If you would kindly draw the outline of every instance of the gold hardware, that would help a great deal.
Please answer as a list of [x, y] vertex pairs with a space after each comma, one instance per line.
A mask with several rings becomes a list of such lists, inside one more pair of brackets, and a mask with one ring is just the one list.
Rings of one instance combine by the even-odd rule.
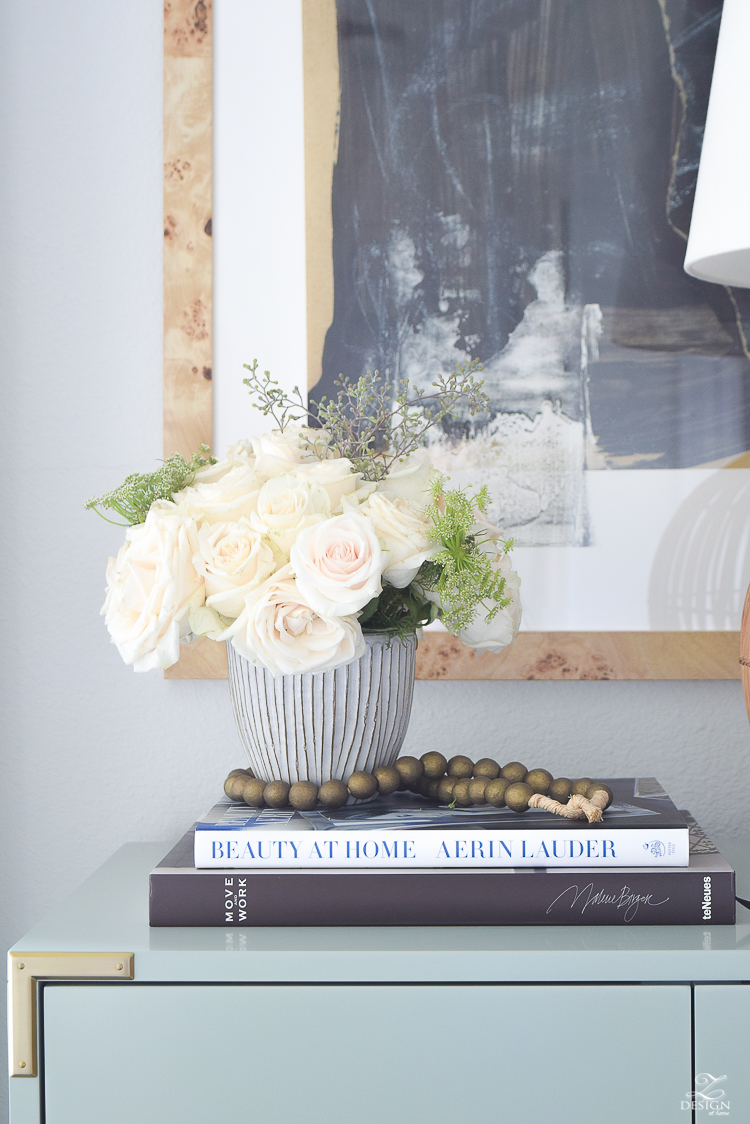
[[12, 970], [9, 974], [9, 1071], [11, 1076], [26, 1076], [33, 1077], [37, 1075], [37, 979], [74, 980], [134, 979], [134, 957], [132, 953], [112, 953], [90, 952], [86, 953], [54, 952], [27, 953], [9, 952], [10, 967], [15, 963], [20, 970], [28, 968], [23, 977], [16, 977]]

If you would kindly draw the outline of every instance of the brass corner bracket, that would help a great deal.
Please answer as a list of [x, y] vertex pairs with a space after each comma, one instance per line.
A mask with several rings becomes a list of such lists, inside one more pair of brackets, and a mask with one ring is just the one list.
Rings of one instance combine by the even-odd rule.
[[13, 952], [8, 953], [9, 1071], [11, 1077], [37, 1077], [37, 980], [132, 980], [134, 976], [134, 957], [133, 953], [65, 952]]

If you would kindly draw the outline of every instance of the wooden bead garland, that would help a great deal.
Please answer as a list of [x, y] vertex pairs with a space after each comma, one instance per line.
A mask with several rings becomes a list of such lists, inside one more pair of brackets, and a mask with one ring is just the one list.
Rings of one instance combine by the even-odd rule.
[[431, 751], [419, 759], [409, 756], [400, 757], [392, 766], [380, 766], [373, 774], [361, 771], [354, 773], [347, 781], [331, 780], [318, 787], [313, 782], [303, 781], [290, 785], [278, 780], [266, 782], [254, 777], [250, 769], [233, 769], [224, 783], [225, 794], [232, 800], [242, 800], [253, 808], [293, 808], [300, 811], [313, 810], [318, 804], [330, 810], [345, 806], [350, 796], [365, 801], [378, 794], [389, 795], [400, 790], [409, 790], [450, 807], [505, 806], [518, 813], [536, 808], [571, 819], [587, 819], [589, 823], [602, 822], [604, 810], [611, 804], [614, 795], [607, 785], [587, 777], [572, 781], [567, 778], [554, 778], [548, 770], [537, 768], [528, 771], [521, 762], [513, 761], [502, 767], [494, 760], [486, 757], [475, 763], [462, 754], [448, 760], [439, 752]]

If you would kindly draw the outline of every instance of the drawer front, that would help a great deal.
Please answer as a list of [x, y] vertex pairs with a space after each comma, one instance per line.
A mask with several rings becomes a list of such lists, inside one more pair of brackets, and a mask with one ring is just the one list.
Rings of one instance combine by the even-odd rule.
[[750, 1121], [750, 986], [742, 984], [696, 985], [695, 990], [695, 1087], [696, 1109], [702, 1111], [701, 1119], [709, 1114], [726, 1116], [730, 1119]]
[[679, 1104], [690, 1084], [690, 989], [686, 986], [662, 986], [226, 985], [53, 985], [44, 988], [44, 1075], [47, 1124], [204, 1124], [221, 1120], [273, 1124], [412, 1124], [419, 1118], [435, 1124], [551, 1124], [620, 1124], [637, 1119], [642, 1124], [686, 1123]]

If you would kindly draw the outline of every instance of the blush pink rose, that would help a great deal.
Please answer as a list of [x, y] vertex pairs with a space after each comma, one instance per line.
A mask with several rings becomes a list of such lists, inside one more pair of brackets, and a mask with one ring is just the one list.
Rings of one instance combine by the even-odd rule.
[[357, 512], [350, 512], [308, 527], [301, 531], [290, 551], [290, 562], [300, 590], [306, 601], [317, 612], [326, 616], [342, 617], [359, 611], [382, 591], [381, 576], [384, 560], [372, 519]]
[[367, 647], [356, 617], [326, 617], [315, 612], [302, 595], [292, 573], [291, 566], [287, 565], [246, 596], [245, 609], [225, 634], [239, 653], [254, 664], [264, 666], [275, 676], [291, 674], [326, 672], [361, 657]]

